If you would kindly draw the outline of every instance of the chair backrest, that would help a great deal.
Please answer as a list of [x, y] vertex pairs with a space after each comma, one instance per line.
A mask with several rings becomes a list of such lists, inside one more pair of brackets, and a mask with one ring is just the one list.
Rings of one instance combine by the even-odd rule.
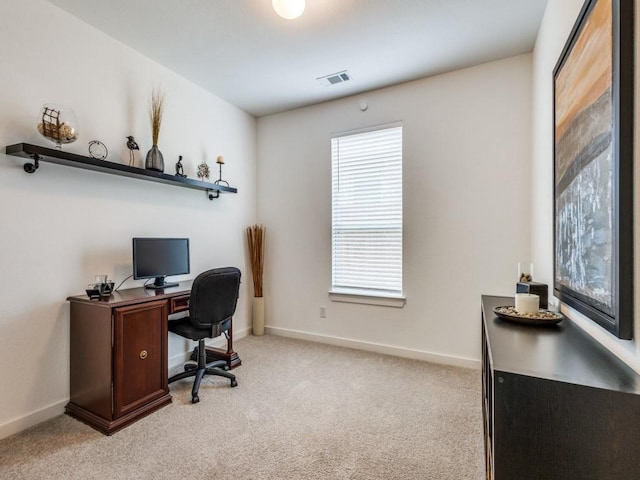
[[198, 275], [192, 285], [189, 307], [191, 323], [198, 328], [207, 328], [231, 319], [236, 309], [241, 276], [240, 269], [233, 267], [226, 267], [206, 271]]

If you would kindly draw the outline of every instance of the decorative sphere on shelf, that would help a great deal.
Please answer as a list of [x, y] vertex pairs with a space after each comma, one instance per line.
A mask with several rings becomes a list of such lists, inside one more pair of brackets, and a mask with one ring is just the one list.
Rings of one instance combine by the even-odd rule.
[[77, 141], [79, 134], [77, 128], [77, 120], [73, 110], [60, 105], [47, 103], [43, 106], [38, 119], [37, 128], [38, 132], [44, 137], [55, 144], [57, 148], [61, 148], [61, 144], [67, 144]]

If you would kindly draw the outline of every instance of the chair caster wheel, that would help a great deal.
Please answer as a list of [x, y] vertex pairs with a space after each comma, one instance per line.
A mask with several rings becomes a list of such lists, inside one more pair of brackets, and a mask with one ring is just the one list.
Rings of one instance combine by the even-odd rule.
[[232, 381], [231, 379], [231, 387], [236, 387], [238, 385], [237, 380], [233, 379]]
[[192, 404], [198, 403], [199, 401], [199, 396], [196, 396], [192, 397]]

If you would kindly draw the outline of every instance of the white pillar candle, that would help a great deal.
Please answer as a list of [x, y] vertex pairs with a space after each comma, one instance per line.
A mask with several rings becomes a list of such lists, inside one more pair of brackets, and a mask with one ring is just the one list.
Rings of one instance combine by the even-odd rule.
[[538, 313], [539, 309], [539, 296], [534, 294], [523, 293], [519, 293], [515, 295], [515, 309], [518, 313], [522, 314], [533, 313]]

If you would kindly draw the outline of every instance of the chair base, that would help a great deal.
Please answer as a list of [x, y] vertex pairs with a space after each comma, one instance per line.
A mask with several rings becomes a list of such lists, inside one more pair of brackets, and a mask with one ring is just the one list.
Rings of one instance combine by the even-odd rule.
[[237, 382], [236, 377], [222, 368], [228, 368], [226, 360], [219, 360], [208, 363], [206, 361], [206, 352], [204, 339], [200, 339], [198, 346], [198, 361], [197, 365], [187, 363], [184, 367], [185, 371], [172, 376], [168, 380], [168, 384], [178, 380], [189, 377], [195, 377], [194, 383], [192, 389], [192, 403], [199, 403], [199, 398], [198, 393], [201, 381], [204, 375], [216, 375], [231, 379], [231, 387], [237, 387]]
[[[238, 353], [229, 348], [225, 349], [208, 346], [205, 348], [206, 352], [206, 359], [208, 364], [217, 360], [224, 360], [227, 362], [228, 370], [232, 370], [241, 365], [242, 363]], [[195, 347], [190, 357], [190, 360], [197, 361], [198, 351], [198, 347]]]

